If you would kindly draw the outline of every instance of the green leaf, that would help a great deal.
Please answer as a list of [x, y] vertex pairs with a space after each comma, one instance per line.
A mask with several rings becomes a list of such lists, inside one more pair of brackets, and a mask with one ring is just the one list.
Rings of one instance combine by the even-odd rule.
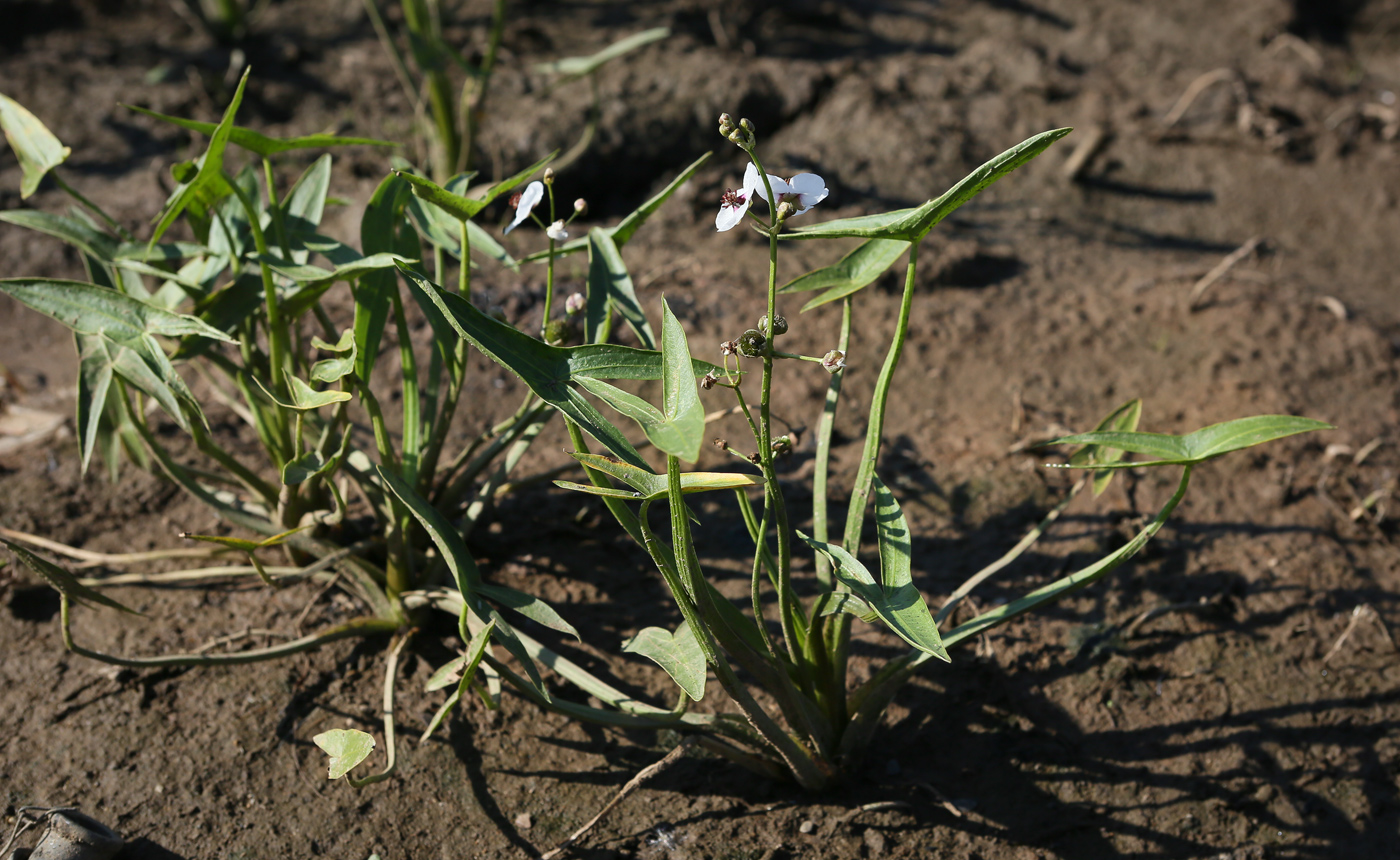
[[312, 344], [315, 348], [334, 353], [335, 357], [318, 361], [312, 365], [310, 376], [313, 382], [333, 383], [353, 372], [356, 356], [353, 329], [347, 329], [335, 345], [326, 344], [318, 338], [313, 337]]
[[137, 616], [142, 614], [84, 585], [72, 574], [63, 568], [35, 555], [16, 543], [0, 537], [0, 543], [10, 550], [25, 566], [42, 578], [59, 593], [76, 602], [87, 604], [98, 604]]
[[349, 391], [337, 390], [329, 390], [317, 391], [297, 376], [288, 375], [291, 402], [286, 402], [279, 399], [258, 379], [254, 378], [265, 394], [281, 407], [297, 411], [312, 411], [335, 403], [346, 402], [352, 399], [352, 395]]
[[40, 278], [0, 279], [0, 290], [28, 307], [56, 320], [77, 332], [96, 335], [101, 334], [116, 342], [127, 344], [146, 335], [160, 335], [172, 337], [197, 336], [230, 343], [237, 341], [195, 317], [175, 313], [110, 289], [83, 282]]
[[570, 635], [582, 642], [575, 627], [561, 617], [557, 611], [541, 599], [512, 588], [483, 583], [478, 588], [483, 596], [551, 629]]
[[[392, 293], [397, 287], [395, 274], [387, 270], [372, 272], [352, 284], [352, 293], [355, 301], [354, 328], [357, 352], [356, 375], [367, 383], [378, 354], [380, 341], [392, 307]], [[362, 217], [360, 229], [361, 246], [365, 254], [392, 252], [395, 248], [395, 233], [406, 188], [404, 181], [391, 174], [381, 181], [372, 196]]]
[[827, 290], [803, 306], [802, 313], [853, 294], [873, 282], [888, 270], [910, 245], [905, 240], [871, 239], [861, 244], [833, 265], [816, 270], [791, 281], [780, 289], [780, 294], [823, 289]]
[[797, 531], [798, 536], [812, 548], [825, 554], [830, 561], [837, 580], [866, 602], [891, 630], [915, 648], [945, 661], [949, 660], [930, 612], [919, 591], [910, 583], [893, 587], [882, 587], [859, 561], [841, 546], [817, 540]]
[[80, 448], [81, 474], [86, 473], [96, 443], [107, 396], [114, 376], [114, 362], [102, 346], [103, 341], [100, 337], [75, 333], [79, 355], [79, 372], [75, 422]]
[[644, 628], [622, 646], [624, 652], [635, 653], [650, 659], [662, 667], [693, 701], [700, 701], [704, 695], [707, 672], [706, 660], [698, 641], [686, 622], [682, 621], [674, 634], [664, 628], [656, 627]]
[[589, 267], [587, 283], [587, 304], [585, 316], [585, 341], [590, 343], [603, 342], [608, 338], [612, 307], [619, 311], [637, 336], [643, 348], [656, 349], [655, 337], [636, 295], [635, 288], [616, 244], [612, 237], [604, 229], [594, 228], [588, 233]]
[[442, 290], [412, 269], [401, 265], [399, 270], [428, 300], [424, 311], [437, 314], [461, 336], [467, 339], [483, 353], [521, 378], [535, 394], [568, 416], [617, 456], [639, 466], [645, 462], [618, 429], [611, 424], [580, 394], [568, 385], [571, 376], [570, 351], [543, 343], [485, 315], [460, 296]]
[[704, 410], [700, 401], [686, 335], [680, 323], [663, 299], [662, 353], [665, 370], [662, 377], [665, 423], [645, 430], [648, 437], [659, 450], [692, 463], [697, 461], [705, 432]]
[[[660, 192], [649, 199], [612, 228], [602, 228], [611, 238], [618, 248], [623, 247], [653, 213], [676, 191], [688, 181], [695, 173], [712, 156], [713, 152], [706, 152], [688, 166]], [[555, 258], [588, 249], [589, 236], [583, 236], [567, 242], [555, 249]], [[538, 262], [548, 259], [550, 253], [546, 250], [525, 257], [521, 262]]]
[[329, 756], [328, 779], [333, 780], [341, 778], [366, 759], [375, 747], [375, 740], [371, 735], [362, 731], [350, 729], [333, 729], [314, 736], [312, 741]]
[[65, 161], [71, 152], [70, 148], [64, 146], [41, 121], [16, 101], [0, 94], [0, 127], [17, 157], [22, 171], [21, 186], [21, 199], [27, 198], [33, 194], [48, 171]]
[[[460, 222], [436, 206], [427, 204], [416, 196], [407, 202], [406, 211], [415, 227], [424, 238], [441, 247], [450, 255], [460, 260], [462, 256], [459, 226]], [[468, 241], [473, 252], [486, 255], [512, 271], [518, 270], [519, 264], [491, 234], [473, 220], [467, 220]], [[456, 175], [443, 186], [445, 190], [460, 195], [474, 173]], [[411, 168], [402, 168], [411, 173]]]
[[537, 63], [534, 67], [535, 71], [546, 74], [556, 74], [571, 78], [578, 78], [591, 74], [608, 62], [653, 42], [669, 37], [672, 31], [666, 27], [659, 27], [642, 31], [619, 40], [592, 55], [568, 58], [544, 63]]
[[308, 526], [286, 531], [257, 541], [241, 538], [212, 535], [204, 535], [189, 533], [181, 533], [180, 538], [217, 545], [251, 554], [256, 550], [281, 545], [290, 537], [308, 528]]
[[282, 204], [288, 234], [313, 233], [322, 220], [331, 177], [332, 159], [331, 154], [324, 154], [308, 167], [289, 190]]
[[[603, 492], [601, 488], [562, 481], [554, 482], [559, 486], [600, 495], [607, 495], [639, 501], [660, 499], [667, 494], [667, 478], [631, 464], [600, 455], [573, 452], [572, 456], [586, 466], [604, 473], [633, 487], [637, 491], [616, 490], [610, 493]], [[740, 473], [686, 472], [681, 474], [681, 487], [684, 494], [763, 486], [761, 477]]]
[[[1095, 430], [1097, 432], [1132, 432], [1136, 431], [1141, 415], [1142, 404], [1140, 399], [1133, 399], [1119, 407], [1102, 420]], [[1100, 463], [1109, 463], [1121, 461], [1124, 454], [1123, 450], [1094, 445], [1085, 445], [1072, 455], [1070, 462], [1082, 466]], [[1092, 486], [1094, 495], [1099, 496], [1104, 492], [1115, 474], [1114, 470], [1105, 469], [1095, 473]]]
[[169, 199], [162, 213], [158, 218], [150, 243], [154, 244], [181, 213], [197, 199], [206, 187], [227, 181], [222, 176], [224, 153], [233, 128], [233, 120], [241, 103], [251, 68], [245, 71], [227, 108], [220, 123], [210, 133], [210, 142], [201, 162], [197, 173], [190, 181], [179, 186]]
[[814, 616], [821, 617], [841, 613], [850, 614], [872, 624], [879, 621], [879, 615], [873, 611], [867, 603], [852, 593], [844, 592], [826, 592], [819, 596], [814, 606]]
[[338, 281], [353, 281], [370, 272], [394, 268], [397, 263], [411, 264], [418, 261], [392, 253], [380, 252], [338, 265], [334, 270], [328, 270], [314, 265], [294, 263], [273, 255], [255, 255], [254, 259], [267, 263], [274, 272], [302, 285], [303, 290], [317, 290]]
[[19, 209], [0, 212], [0, 221], [7, 222], [58, 238], [72, 245], [81, 252], [104, 262], [111, 261], [119, 248], [115, 239], [88, 225], [77, 220], [54, 214], [35, 210]]
[[344, 431], [339, 448], [327, 458], [323, 458], [314, 448], [285, 464], [281, 472], [282, 483], [289, 486], [300, 484], [320, 475], [334, 473], [349, 450], [351, 435], [351, 427], [347, 426]]
[[1071, 461], [1070, 468], [1130, 468], [1146, 466], [1195, 464], [1227, 453], [1309, 431], [1335, 429], [1333, 425], [1313, 419], [1286, 415], [1262, 415], [1215, 424], [1182, 436], [1164, 434], [1114, 431], [1093, 432], [1060, 438], [1046, 444], [1079, 444], [1094, 445], [1147, 455], [1159, 459], [1139, 462], [1077, 464]]
[[487, 189], [480, 198], [471, 198], [448, 191], [425, 177], [419, 176], [402, 169], [395, 170], [395, 175], [409, 183], [415, 196], [435, 205], [459, 221], [468, 221], [499, 196], [513, 189], [546, 165], [558, 154], [557, 150], [529, 167]]
[[849, 237], [918, 241], [949, 214], [1003, 176], [1028, 162], [1058, 140], [1071, 132], [1072, 128], [1060, 128], [1038, 134], [1002, 153], [978, 168], [942, 195], [917, 208], [898, 210], [892, 212], [824, 222], [795, 228], [781, 235], [785, 239], [803, 239]]
[[[290, 138], [272, 138], [247, 128], [233, 126], [229, 134], [229, 142], [263, 157], [267, 157], [290, 150], [355, 145], [384, 146], [400, 146], [393, 142], [364, 138], [319, 134]], [[211, 137], [220, 128], [212, 123], [198, 121], [161, 114], [151, 110], [127, 104], [121, 106], [151, 117]]]
[[[469, 688], [489, 645], [489, 640], [496, 627], [496, 622], [493, 618], [472, 638], [465, 653], [442, 667], [432, 676], [427, 687], [428, 692], [439, 689], [456, 681], [458, 686], [451, 696], [435, 714], [420, 739], [420, 743], [425, 742], [437, 729], [445, 718], [463, 697]], [[459, 673], [460, 677], [454, 680], [453, 675]]]

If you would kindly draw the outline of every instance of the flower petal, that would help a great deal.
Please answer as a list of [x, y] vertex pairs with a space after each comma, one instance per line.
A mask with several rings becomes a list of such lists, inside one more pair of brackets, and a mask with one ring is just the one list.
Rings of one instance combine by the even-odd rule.
[[745, 202], [738, 206], [722, 206], [716, 217], [715, 224], [717, 232], [725, 232], [738, 225], [743, 219], [749, 208], [751, 198], [746, 198]]
[[761, 189], [762, 183], [758, 171], [752, 162], [749, 162], [746, 168], [743, 183], [742, 190], [746, 199], [752, 199], [752, 192], [756, 189]]
[[[792, 187], [785, 181], [779, 177], [769, 174], [768, 178], [773, 194], [779, 197], [786, 194], [794, 193]], [[760, 179], [755, 187], [755, 193], [767, 203], [766, 189]]]
[[544, 194], [544, 188], [543, 183], [537, 180], [530, 183], [522, 194], [512, 221], [505, 229], [503, 234], [507, 234], [526, 219], [543, 198]]
[[791, 177], [790, 186], [798, 195], [798, 214], [805, 211], [825, 199], [829, 195], [829, 191], [820, 175], [805, 173]]

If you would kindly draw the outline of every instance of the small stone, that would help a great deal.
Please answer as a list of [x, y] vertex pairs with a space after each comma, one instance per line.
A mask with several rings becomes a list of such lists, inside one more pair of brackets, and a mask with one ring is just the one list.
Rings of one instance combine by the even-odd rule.
[[803, 834], [809, 834], [813, 832], [816, 826], [814, 821], [809, 820], [803, 820], [799, 826], [799, 832]]
[[867, 856], [872, 858], [881, 856], [885, 853], [887, 846], [885, 835], [879, 830], [871, 828], [864, 831], [863, 838], [867, 851]]
[[522, 830], [528, 830], [532, 828], [533, 824], [533, 819], [531, 814], [527, 812], [522, 812], [515, 817], [513, 822], [516, 827]]

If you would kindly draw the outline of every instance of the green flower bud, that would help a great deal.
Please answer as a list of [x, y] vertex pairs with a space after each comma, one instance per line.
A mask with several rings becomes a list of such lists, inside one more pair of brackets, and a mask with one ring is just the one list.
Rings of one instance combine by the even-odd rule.
[[767, 343], [767, 337], [761, 332], [756, 329], [749, 329], [744, 332], [739, 339], [739, 351], [743, 356], [756, 357], [761, 355]]
[[765, 314], [759, 321], [757, 326], [758, 330], [766, 335], [778, 336], [786, 334], [788, 330], [788, 321], [781, 315], [775, 315], [771, 333], [770, 334], [768, 316]]
[[545, 342], [553, 346], [562, 346], [567, 339], [570, 333], [570, 327], [564, 320], [556, 319], [550, 321], [545, 328]]

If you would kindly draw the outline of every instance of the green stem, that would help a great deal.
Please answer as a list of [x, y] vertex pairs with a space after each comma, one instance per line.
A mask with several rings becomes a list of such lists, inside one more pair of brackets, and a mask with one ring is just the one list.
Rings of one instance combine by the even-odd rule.
[[422, 425], [417, 371], [411, 336], [399, 291], [395, 289], [391, 293], [391, 302], [398, 336], [402, 374], [402, 478], [411, 485], [416, 485], [419, 475]]
[[224, 654], [189, 653], [140, 658], [125, 657], [106, 654], [76, 645], [72, 637], [69, 600], [66, 594], [61, 594], [60, 608], [62, 632], [65, 647], [73, 653], [108, 664], [132, 668], [151, 668], [185, 666], [207, 666], [251, 663], [274, 659], [308, 651], [337, 640], [392, 632], [400, 627], [398, 620], [378, 618], [360, 618], [274, 647]]
[[361, 779], [346, 776], [348, 781], [352, 787], [358, 788], [387, 779], [396, 771], [396, 755], [394, 707], [394, 689], [399, 657], [404, 648], [417, 631], [415, 627], [405, 633], [390, 650], [386, 664], [382, 703], [382, 713], [387, 764], [383, 771]]
[[[828, 504], [827, 489], [831, 443], [844, 372], [838, 372], [831, 375], [817, 434], [815, 465], [813, 480], [813, 535], [816, 540], [825, 542], [828, 538]], [[852, 313], [852, 297], [848, 296], [843, 302], [842, 321], [838, 349], [845, 354], [849, 351]], [[824, 554], [817, 552], [816, 573], [818, 581], [825, 590], [831, 590], [832, 586], [830, 563]]]
[[[280, 397], [285, 397], [288, 391], [286, 376], [288, 353], [288, 331], [281, 315], [279, 299], [271, 271], [265, 259], [260, 259], [259, 264], [265, 296], [268, 320], [269, 359], [274, 390]], [[236, 182], [228, 182], [245, 211], [258, 255], [267, 255], [269, 251], [260, 222], [260, 216], [247, 195]]]
[[875, 386], [867, 425], [865, 442], [846, 520], [842, 544], [847, 551], [854, 555], [858, 553], [864, 518], [871, 490], [880, 448], [886, 404], [893, 378], [906, 339], [915, 286], [915, 276], [919, 243], [915, 242], [910, 245], [903, 295], [896, 330]]
[[100, 218], [117, 232], [127, 242], [135, 242], [134, 236], [103, 210], [65, 182], [56, 171], [50, 171], [49, 175], [53, 178], [58, 187]]

